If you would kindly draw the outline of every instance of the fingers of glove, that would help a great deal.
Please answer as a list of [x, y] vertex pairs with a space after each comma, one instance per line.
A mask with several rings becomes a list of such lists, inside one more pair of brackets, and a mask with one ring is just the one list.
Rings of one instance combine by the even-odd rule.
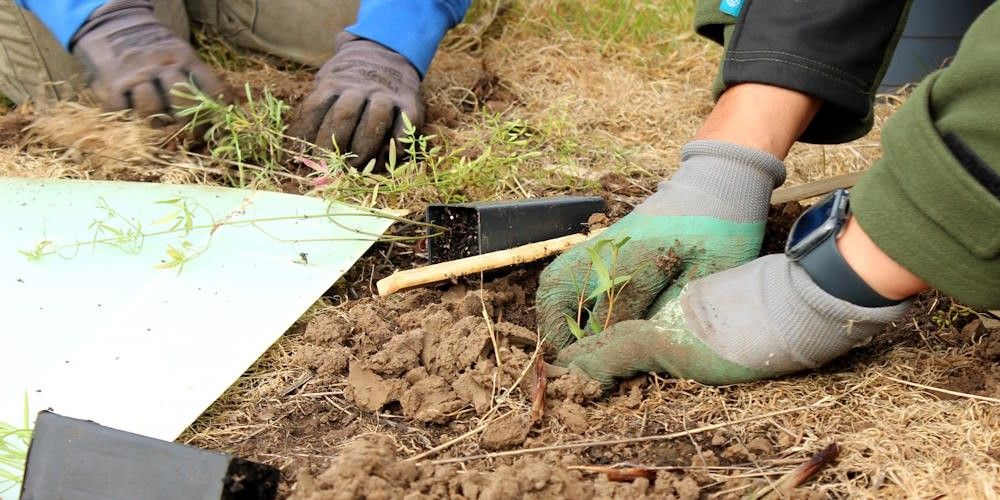
[[391, 98], [384, 95], [375, 95], [370, 98], [359, 120], [351, 142], [350, 149], [356, 156], [353, 161], [357, 167], [366, 164], [371, 160], [376, 157], [387, 142], [393, 129], [394, 120], [398, 112]]
[[582, 372], [601, 383], [605, 389], [612, 387], [617, 379], [629, 378], [637, 374], [662, 371], [662, 367], [658, 364], [656, 352], [658, 345], [657, 337], [663, 336], [665, 329], [651, 322], [642, 320], [629, 320], [613, 325], [600, 335], [587, 337], [560, 351], [555, 364]]
[[189, 82], [202, 92], [212, 98], [218, 100], [225, 102], [230, 102], [234, 99], [227, 85], [218, 76], [213, 70], [199, 60], [195, 59], [188, 67], [184, 73], [184, 82]]
[[169, 113], [169, 108], [162, 82], [157, 78], [152, 79], [154, 80], [139, 83], [126, 92], [126, 100], [130, 101], [129, 106], [142, 116], [149, 116], [158, 114]]
[[367, 105], [367, 95], [354, 91], [347, 91], [336, 98], [326, 114], [318, 130], [316, 144], [322, 147], [334, 147], [342, 154], [350, 153], [350, 147], [356, 127]]
[[[671, 248], [657, 241], [644, 240], [626, 242], [620, 249], [613, 267], [615, 274], [610, 276], [611, 279], [628, 280], [620, 285], [613, 285], [596, 298], [586, 330], [596, 333], [618, 322], [627, 320], [644, 319], [650, 306], [671, 282], [681, 272], [681, 259], [674, 254]], [[599, 289], [608, 285], [599, 283]], [[611, 257], [605, 256], [606, 262]], [[609, 261], [607, 267], [612, 268]]]
[[581, 300], [586, 298], [594, 286], [594, 280], [589, 274], [590, 263], [585, 250], [577, 246], [551, 263], [542, 273], [539, 279], [539, 285], [536, 295], [536, 315], [540, 334], [545, 342], [558, 349], [570, 344], [576, 339], [567, 322], [567, 317], [575, 321], [581, 313]]
[[325, 142], [321, 141], [318, 133], [325, 117], [339, 98], [339, 89], [317, 88], [307, 95], [298, 108], [289, 130], [290, 135], [313, 143], [325, 148], [330, 147], [331, 143], [328, 136]]

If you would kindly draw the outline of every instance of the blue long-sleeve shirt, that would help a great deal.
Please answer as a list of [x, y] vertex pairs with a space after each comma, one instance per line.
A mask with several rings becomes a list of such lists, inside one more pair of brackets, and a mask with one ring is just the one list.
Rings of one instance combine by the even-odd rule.
[[[356, 23], [346, 29], [353, 34], [374, 41], [392, 49], [404, 56], [414, 65], [421, 75], [425, 75], [438, 46], [445, 33], [461, 21], [470, 5], [471, 0], [361, 0]], [[72, 37], [89, 16], [108, 0], [16, 0], [19, 5], [33, 12], [63, 46], [68, 48]]]

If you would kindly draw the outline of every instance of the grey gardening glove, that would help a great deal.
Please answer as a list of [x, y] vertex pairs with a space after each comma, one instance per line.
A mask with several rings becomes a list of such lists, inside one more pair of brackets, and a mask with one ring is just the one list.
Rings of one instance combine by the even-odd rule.
[[[301, 104], [291, 129], [292, 134], [324, 148], [334, 147], [341, 153], [351, 153], [355, 156], [347, 161], [354, 167], [360, 167], [375, 159], [384, 161], [387, 157], [389, 140], [403, 138], [405, 124], [400, 116], [403, 112], [414, 126], [419, 127], [423, 120], [423, 108], [419, 98], [420, 75], [407, 59], [389, 48], [343, 31], [337, 37], [337, 50], [334, 56], [322, 66], [315, 77], [314, 88]], [[403, 146], [396, 142], [397, 151], [402, 152]]]
[[148, 0], [111, 0], [93, 12], [75, 34], [70, 44], [71, 52], [82, 62], [88, 73], [88, 84], [107, 110], [133, 109], [143, 116], [160, 114], [169, 115], [177, 108], [191, 104], [186, 100], [172, 94], [171, 90], [176, 84], [191, 83], [211, 97], [220, 98], [227, 92], [225, 86], [208, 66], [199, 60], [192, 47], [162, 24], [154, 17], [152, 3]]
[[620, 322], [599, 335], [586, 338], [562, 350], [555, 363], [587, 375], [609, 388], [619, 379], [650, 372], [663, 373], [708, 384], [722, 385], [769, 378], [818, 367], [844, 354], [853, 347], [866, 342], [891, 322], [901, 318], [911, 301], [887, 307], [861, 307], [831, 296], [817, 286], [802, 268], [781, 253], [760, 258], [742, 266], [690, 282], [680, 293], [657, 308], [648, 319]]
[[[576, 321], [582, 304], [589, 312], [589, 322], [583, 333], [594, 334], [619, 321], [643, 319], [654, 302], [675, 296], [686, 281], [747, 262], [759, 255], [772, 190], [784, 182], [785, 170], [781, 161], [768, 153], [725, 142], [704, 140], [691, 142], [683, 148], [680, 168], [669, 181], [661, 183], [657, 191], [634, 210], [591, 241], [572, 248], [549, 265], [542, 273], [536, 299], [536, 308], [540, 334], [557, 349], [576, 340], [566, 318]], [[628, 239], [620, 248], [614, 266], [614, 276], [628, 279], [611, 308], [605, 295], [589, 298], [601, 283], [589, 250], [602, 241], [620, 241]], [[610, 267], [610, 245], [604, 244], [603, 255]]]

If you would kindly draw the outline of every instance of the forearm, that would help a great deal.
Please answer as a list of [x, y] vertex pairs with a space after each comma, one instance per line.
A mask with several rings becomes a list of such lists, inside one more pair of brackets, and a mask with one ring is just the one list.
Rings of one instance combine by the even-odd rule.
[[844, 142], [861, 136], [871, 128], [874, 94], [901, 31], [909, 1], [857, 0], [834, 2], [745, 2], [738, 18], [722, 12], [718, 1], [700, 0], [695, 21], [699, 33], [725, 45], [725, 54], [717, 85], [718, 93], [749, 81], [792, 90], [818, 98], [824, 104], [798, 139], [807, 142], [829, 143]]
[[725, 141], [767, 152], [783, 160], [791, 147], [806, 128], [821, 107], [821, 100], [803, 93], [767, 85], [748, 83], [735, 86], [724, 92], [694, 138]]
[[359, 37], [373, 41], [394, 50], [409, 60], [423, 77], [429, 67], [438, 46], [447, 31], [463, 20], [472, 0], [361, 0], [357, 22], [346, 30]]

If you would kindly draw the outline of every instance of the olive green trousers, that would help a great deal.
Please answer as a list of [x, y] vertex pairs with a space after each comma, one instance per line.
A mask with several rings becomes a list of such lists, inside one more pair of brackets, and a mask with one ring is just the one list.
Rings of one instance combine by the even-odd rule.
[[[190, 22], [213, 28], [234, 46], [256, 50], [303, 64], [318, 67], [334, 53], [334, 36], [355, 21], [359, 0], [294, 0], [294, 8], [289, 8], [288, 3], [269, 0], [152, 0], [156, 14], [165, 24], [185, 39], [190, 37]], [[18, 103], [28, 100], [43, 103], [72, 97], [83, 87], [82, 68], [31, 13], [17, 6], [13, 0], [0, 0], [0, 93]]]

